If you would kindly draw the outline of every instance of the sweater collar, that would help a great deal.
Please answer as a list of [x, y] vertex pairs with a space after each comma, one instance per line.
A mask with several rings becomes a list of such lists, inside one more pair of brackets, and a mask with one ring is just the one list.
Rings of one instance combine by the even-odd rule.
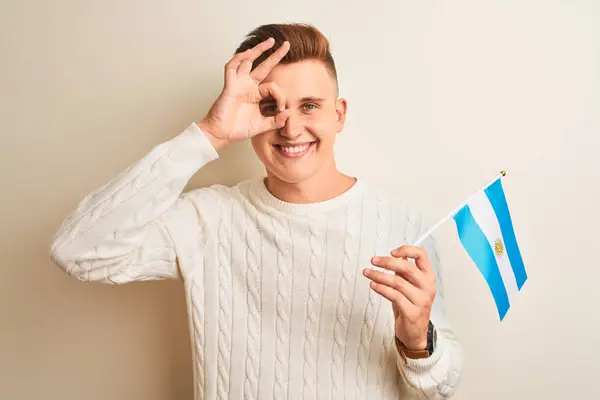
[[286, 202], [274, 196], [267, 188], [265, 184], [265, 177], [261, 177], [252, 180], [250, 186], [250, 195], [254, 203], [261, 203], [266, 206], [277, 210], [284, 213], [305, 215], [325, 213], [334, 210], [351, 202], [358, 197], [363, 188], [361, 182], [358, 178], [354, 185], [343, 193], [334, 198], [319, 202], [313, 203], [294, 203]]

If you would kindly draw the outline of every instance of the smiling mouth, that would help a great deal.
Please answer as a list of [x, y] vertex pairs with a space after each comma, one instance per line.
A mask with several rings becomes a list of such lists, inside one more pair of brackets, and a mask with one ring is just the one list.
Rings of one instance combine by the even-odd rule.
[[316, 140], [312, 142], [299, 145], [292, 146], [278, 145], [273, 145], [279, 153], [286, 157], [291, 158], [297, 158], [301, 157], [309, 152], [317, 144]]

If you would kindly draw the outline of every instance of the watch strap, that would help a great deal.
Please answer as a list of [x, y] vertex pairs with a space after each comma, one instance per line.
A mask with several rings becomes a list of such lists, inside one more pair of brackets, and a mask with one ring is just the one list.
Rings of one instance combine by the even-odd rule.
[[427, 358], [431, 355], [427, 349], [417, 350], [413, 350], [409, 349], [396, 337], [395, 339], [398, 352], [399, 352], [404, 360], [408, 359], [422, 359]]
[[404, 360], [407, 358], [412, 359], [420, 359], [427, 358], [431, 356], [434, 350], [435, 344], [437, 340], [437, 333], [431, 321], [430, 320], [429, 325], [427, 339], [427, 346], [425, 349], [417, 350], [408, 349], [396, 336], [395, 338], [396, 346], [398, 351], [401, 355]]

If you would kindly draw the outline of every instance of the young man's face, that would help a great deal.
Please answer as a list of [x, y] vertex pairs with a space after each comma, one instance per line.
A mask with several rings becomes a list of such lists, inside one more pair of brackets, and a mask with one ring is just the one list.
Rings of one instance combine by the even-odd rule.
[[[291, 110], [291, 115], [283, 128], [263, 133], [252, 138], [252, 145], [257, 155], [266, 168], [270, 177], [289, 183], [298, 183], [329, 169], [335, 169], [333, 147], [336, 135], [343, 129], [346, 110], [346, 100], [337, 98], [337, 84], [322, 62], [314, 60], [307, 60], [301, 62], [277, 65], [262, 83], [274, 82], [278, 85], [286, 100], [286, 109]], [[277, 107], [273, 101], [265, 101], [259, 105], [263, 115], [271, 116]]]

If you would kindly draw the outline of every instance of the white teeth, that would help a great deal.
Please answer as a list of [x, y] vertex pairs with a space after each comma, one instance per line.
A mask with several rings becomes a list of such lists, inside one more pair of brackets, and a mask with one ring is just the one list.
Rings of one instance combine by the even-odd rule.
[[284, 147], [282, 146], [281, 148], [284, 152], [292, 154], [299, 153], [305, 151], [309, 146], [309, 144], [305, 144], [305, 145], [290, 147]]

